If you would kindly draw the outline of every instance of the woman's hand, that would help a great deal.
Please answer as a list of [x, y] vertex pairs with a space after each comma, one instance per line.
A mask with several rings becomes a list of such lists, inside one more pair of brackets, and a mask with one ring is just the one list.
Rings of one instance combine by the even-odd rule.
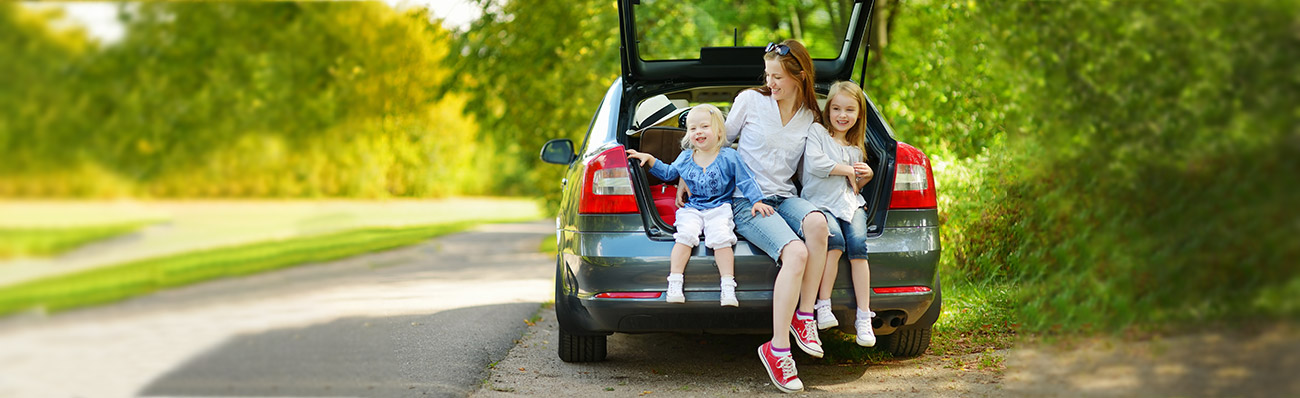
[[767, 204], [762, 202], [758, 202], [753, 204], [751, 211], [751, 216], [756, 216], [760, 214], [765, 217], [770, 216], [775, 213], [775, 209], [771, 206]]
[[626, 152], [629, 158], [639, 159], [642, 165], [648, 167], [652, 166], [655, 159], [652, 155], [646, 153], [642, 153], [631, 149], [627, 149]]

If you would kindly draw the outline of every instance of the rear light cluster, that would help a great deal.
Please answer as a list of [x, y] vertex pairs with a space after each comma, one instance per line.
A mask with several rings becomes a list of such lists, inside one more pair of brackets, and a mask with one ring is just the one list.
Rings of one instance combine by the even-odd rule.
[[620, 299], [656, 299], [660, 297], [662, 292], [605, 292], [594, 295], [597, 298]]
[[600, 153], [587, 163], [579, 203], [579, 214], [616, 214], [637, 213], [638, 211], [629, 173], [627, 157], [623, 146], [617, 146]]
[[937, 208], [937, 196], [932, 169], [927, 157], [919, 150], [912, 146], [902, 142], [898, 142], [897, 149], [894, 190], [891, 196], [889, 209], [930, 209]]
[[903, 287], [888, 287], [872, 288], [872, 291], [876, 294], [889, 294], [912, 293], [927, 293], [931, 291], [930, 287], [922, 286], [905, 286]]

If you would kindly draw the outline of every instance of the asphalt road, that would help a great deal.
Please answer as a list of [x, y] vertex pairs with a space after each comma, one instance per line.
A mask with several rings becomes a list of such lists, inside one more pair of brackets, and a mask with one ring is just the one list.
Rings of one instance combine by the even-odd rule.
[[540, 241], [555, 232], [549, 221], [526, 224], [494, 225], [401, 249], [242, 278], [223, 280], [167, 291], [113, 305], [64, 313], [49, 317], [21, 316], [0, 320], [0, 397], [238, 396], [465, 396], [479, 388], [490, 364], [504, 357], [526, 330], [525, 320], [535, 315], [541, 302], [551, 299], [552, 259], [536, 252]]

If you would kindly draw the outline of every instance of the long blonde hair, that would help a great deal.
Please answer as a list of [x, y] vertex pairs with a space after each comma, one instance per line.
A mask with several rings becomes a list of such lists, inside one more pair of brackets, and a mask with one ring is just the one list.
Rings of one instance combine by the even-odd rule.
[[[840, 94], [846, 95], [856, 101], [858, 106], [858, 116], [853, 126], [851, 126], [845, 134], [845, 140], [850, 144], [863, 150], [865, 156], [866, 151], [865, 142], [865, 129], [866, 97], [861, 88], [849, 81], [837, 81], [830, 87], [827, 98], [827, 104], [823, 111], [823, 120], [830, 124], [830, 101]], [[832, 129], [827, 128], [828, 132]]]

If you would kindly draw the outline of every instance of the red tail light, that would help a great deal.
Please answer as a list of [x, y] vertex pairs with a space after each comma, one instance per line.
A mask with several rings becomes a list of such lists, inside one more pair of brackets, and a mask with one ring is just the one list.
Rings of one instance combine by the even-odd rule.
[[612, 214], [637, 213], [638, 210], [632, 187], [625, 150], [623, 146], [617, 146], [600, 153], [587, 163], [579, 204], [579, 214]]
[[937, 208], [937, 196], [932, 169], [927, 157], [919, 150], [903, 142], [898, 142], [897, 151], [894, 189], [890, 199], [890, 209], [926, 209]]
[[920, 286], [906, 286], [904, 287], [892, 287], [872, 288], [872, 291], [877, 294], [888, 294], [911, 293], [927, 293], [931, 291], [930, 287]]
[[627, 299], [656, 299], [660, 297], [662, 292], [606, 292], [595, 295], [596, 298]]

